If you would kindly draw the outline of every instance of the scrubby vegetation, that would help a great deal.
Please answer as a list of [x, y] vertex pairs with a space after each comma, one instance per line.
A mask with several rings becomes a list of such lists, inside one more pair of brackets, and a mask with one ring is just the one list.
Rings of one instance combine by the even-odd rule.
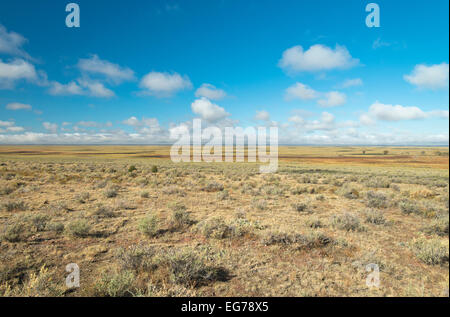
[[[258, 173], [258, 165], [247, 163], [221, 164], [174, 163], [166, 159], [151, 159], [137, 146], [136, 157], [79, 158], [75, 157], [19, 157], [0, 154], [0, 296], [342, 296], [443, 296], [448, 285], [448, 225], [449, 215], [448, 155], [432, 155], [435, 149], [425, 149], [430, 154], [417, 156], [409, 164], [404, 153], [400, 164], [394, 157], [406, 149], [388, 148], [389, 155], [383, 155], [384, 149], [362, 148], [333, 148], [336, 159], [331, 158], [330, 150], [308, 149], [313, 155], [304, 157], [299, 165], [294, 156], [300, 148], [284, 149], [292, 158], [281, 162], [277, 173], [266, 175]], [[64, 282], [66, 276], [65, 265], [76, 262], [82, 271], [80, 288], [67, 289]], [[379, 264], [382, 287], [373, 290], [366, 287], [366, 264]], [[424, 150], [408, 148], [408, 152], [417, 154]], [[320, 161], [321, 153], [326, 153], [326, 161]]]

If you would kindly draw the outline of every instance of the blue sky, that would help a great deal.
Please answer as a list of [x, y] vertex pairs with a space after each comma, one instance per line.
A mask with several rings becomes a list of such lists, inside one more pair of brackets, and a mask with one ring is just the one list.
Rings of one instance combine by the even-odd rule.
[[448, 92], [449, 33], [448, 1], [432, 1], [376, 1], [380, 8], [380, 28], [367, 28], [365, 7], [370, 1], [356, 0], [336, 1], [212, 0], [204, 1], [78, 0], [81, 16], [81, 28], [69, 28], [65, 25], [67, 1], [39, 0], [0, 2], [0, 144], [145, 144], [170, 143], [170, 131], [179, 126], [190, 126], [193, 118], [202, 118], [205, 126], [279, 126], [280, 144], [448, 144]]

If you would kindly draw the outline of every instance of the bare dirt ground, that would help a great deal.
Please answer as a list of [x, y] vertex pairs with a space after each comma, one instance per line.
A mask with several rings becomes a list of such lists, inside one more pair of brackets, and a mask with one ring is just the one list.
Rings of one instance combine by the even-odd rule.
[[[449, 274], [448, 218], [449, 214], [448, 148], [390, 147], [281, 147], [279, 172], [272, 174], [258, 174], [259, 163], [172, 163], [168, 158], [169, 148], [162, 146], [1, 146], [0, 154], [0, 296], [448, 296]], [[76, 263], [80, 269], [80, 288], [66, 288], [66, 269], [68, 263]], [[366, 266], [373, 263], [380, 269], [380, 287], [368, 287]]]

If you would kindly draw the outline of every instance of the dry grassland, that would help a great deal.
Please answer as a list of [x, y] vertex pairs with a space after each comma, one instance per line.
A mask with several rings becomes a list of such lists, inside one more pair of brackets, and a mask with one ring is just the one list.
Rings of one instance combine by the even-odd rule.
[[[0, 296], [448, 296], [449, 276], [449, 247], [448, 232], [449, 210], [448, 148], [390, 147], [280, 147], [280, 166], [276, 174], [258, 174], [259, 163], [172, 163], [168, 156], [170, 148], [162, 146], [1, 146], [0, 151]], [[65, 285], [66, 267], [70, 263], [77, 263], [81, 273], [80, 288], [68, 289]], [[366, 265], [376, 263], [380, 269], [380, 287], [366, 287]]]

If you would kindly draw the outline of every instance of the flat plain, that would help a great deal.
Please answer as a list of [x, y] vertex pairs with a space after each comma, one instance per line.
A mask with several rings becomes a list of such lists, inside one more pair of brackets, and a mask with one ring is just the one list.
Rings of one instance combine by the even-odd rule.
[[[271, 174], [259, 174], [259, 163], [172, 163], [167, 146], [0, 146], [0, 296], [448, 296], [449, 274], [449, 247], [448, 232], [449, 210], [449, 147], [318, 147], [280, 146], [278, 172]], [[66, 265], [76, 263], [80, 270], [80, 288], [66, 287]], [[379, 271], [379, 286], [370, 277], [367, 267], [374, 263]]]

